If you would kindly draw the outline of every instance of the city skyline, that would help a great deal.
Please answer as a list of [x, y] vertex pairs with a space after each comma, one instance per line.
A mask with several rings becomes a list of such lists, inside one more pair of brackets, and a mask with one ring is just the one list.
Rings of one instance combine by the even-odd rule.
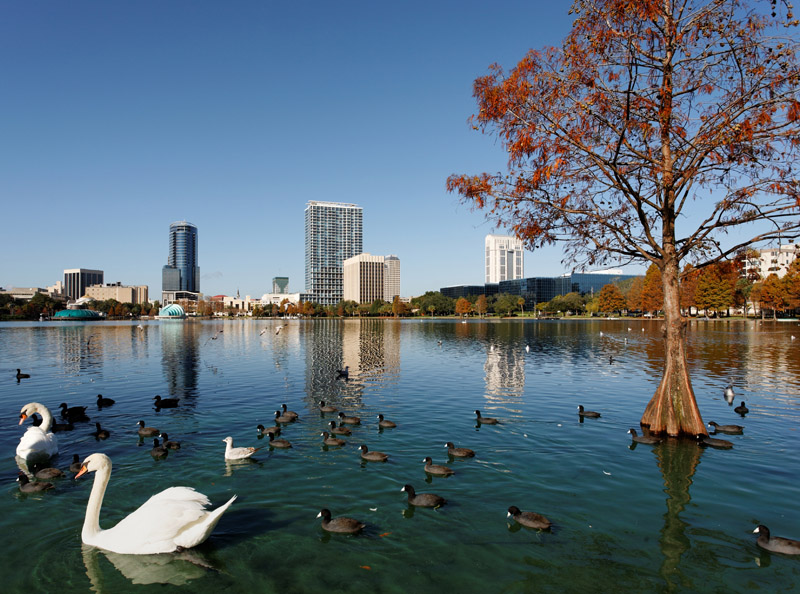
[[[104, 269], [107, 281], [149, 286], [158, 295], [163, 257], [163, 227], [171, 221], [190, 220], [203, 231], [201, 288], [204, 294], [268, 294], [273, 277], [289, 277], [289, 292], [305, 291], [302, 206], [313, 199], [361, 204], [364, 209], [364, 251], [396, 255], [403, 261], [402, 294], [409, 297], [449, 285], [482, 283], [485, 234], [508, 234], [510, 229], [498, 229], [444, 190], [448, 174], [503, 170], [507, 157], [497, 141], [472, 129], [467, 120], [476, 110], [471, 84], [495, 62], [509, 69], [531, 49], [560, 43], [572, 24], [567, 5], [506, 2], [492, 8], [495, 19], [487, 26], [484, 5], [476, 2], [412, 3], [399, 8], [358, 2], [342, 7], [320, 2], [296, 6], [241, 2], [235, 10], [215, 3], [116, 5], [91, 1], [77, 7], [46, 1], [35, 5], [13, 4], [0, 28], [0, 60], [9, 92], [0, 96], [0, 107], [8, 114], [0, 163], [5, 208], [0, 229], [11, 251], [0, 267], [0, 286], [48, 286], [61, 278], [63, 268]], [[526, 276], [549, 276], [570, 272], [560, 245], [526, 253]], [[643, 273], [640, 266], [625, 271]]]

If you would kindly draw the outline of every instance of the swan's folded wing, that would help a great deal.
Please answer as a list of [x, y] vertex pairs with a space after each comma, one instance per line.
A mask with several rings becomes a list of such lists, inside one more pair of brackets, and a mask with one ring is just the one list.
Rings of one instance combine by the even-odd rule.
[[198, 503], [201, 507], [209, 505], [210, 501], [207, 496], [190, 487], [170, 487], [150, 497], [142, 506], [151, 504], [151, 502], [164, 501], [175, 501], [194, 502]]
[[[187, 487], [172, 487], [153, 496], [141, 506], [112, 528], [102, 532], [103, 538], [113, 537], [116, 543], [125, 543], [126, 552], [142, 554], [174, 551], [179, 546], [176, 540], [183, 531], [204, 519], [208, 513], [204, 507], [210, 502], [205, 495]], [[121, 550], [117, 547], [110, 550]]]
[[189, 549], [205, 541], [214, 529], [222, 515], [227, 509], [236, 499], [236, 494], [224, 504], [212, 511], [206, 513], [200, 520], [185, 526], [181, 532], [175, 539], [175, 543], [180, 546]]

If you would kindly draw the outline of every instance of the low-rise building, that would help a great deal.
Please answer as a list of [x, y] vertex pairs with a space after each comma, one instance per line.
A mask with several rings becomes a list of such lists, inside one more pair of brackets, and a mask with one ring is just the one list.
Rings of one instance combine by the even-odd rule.
[[148, 286], [124, 286], [119, 282], [106, 284], [97, 284], [90, 286], [86, 290], [86, 295], [97, 301], [104, 301], [109, 299], [113, 299], [121, 303], [143, 304], [148, 302]]
[[763, 279], [772, 274], [776, 274], [780, 279], [786, 274], [791, 264], [797, 257], [800, 244], [789, 243], [776, 248], [760, 249], [759, 266], [758, 274]]

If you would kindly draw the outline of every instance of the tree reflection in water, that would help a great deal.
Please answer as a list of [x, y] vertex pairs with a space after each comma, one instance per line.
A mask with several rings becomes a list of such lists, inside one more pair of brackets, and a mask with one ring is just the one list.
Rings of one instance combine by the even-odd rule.
[[689, 580], [685, 577], [680, 567], [681, 556], [690, 549], [691, 543], [685, 532], [688, 524], [681, 519], [680, 515], [691, 500], [689, 490], [703, 450], [695, 441], [688, 439], [667, 439], [653, 448], [663, 479], [665, 487], [667, 510], [664, 516], [664, 525], [660, 533], [660, 546], [664, 558], [659, 572], [665, 582], [666, 591], [682, 590], [690, 586]]

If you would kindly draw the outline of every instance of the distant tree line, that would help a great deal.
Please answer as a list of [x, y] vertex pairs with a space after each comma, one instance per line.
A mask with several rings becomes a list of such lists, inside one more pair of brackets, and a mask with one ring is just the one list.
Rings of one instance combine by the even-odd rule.
[[0, 320], [38, 320], [40, 316], [48, 317], [65, 308], [65, 304], [43, 293], [36, 293], [31, 300], [15, 299], [10, 295], [6, 294], [0, 294]]
[[[729, 315], [732, 308], [759, 313], [763, 316], [768, 313], [776, 317], [778, 313], [795, 312], [800, 306], [800, 259], [793, 262], [786, 275], [780, 278], [775, 274], [771, 274], [762, 280], [756, 272], [743, 275], [742, 260], [738, 259], [716, 263], [697, 270], [689, 264], [682, 270], [680, 284], [680, 304], [684, 314], [700, 312], [714, 316]], [[649, 268], [645, 277], [637, 277], [620, 283], [605, 285], [598, 294], [592, 307], [599, 313], [646, 312], [656, 315], [662, 308], [661, 276], [658, 268], [654, 265]]]

